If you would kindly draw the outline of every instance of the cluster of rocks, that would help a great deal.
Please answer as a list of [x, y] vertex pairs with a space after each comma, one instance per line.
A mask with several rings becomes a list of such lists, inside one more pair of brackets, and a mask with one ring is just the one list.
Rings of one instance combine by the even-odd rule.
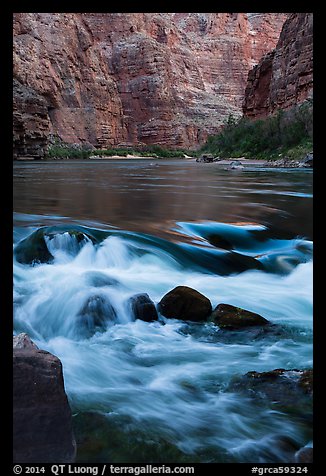
[[[271, 323], [261, 315], [229, 304], [220, 303], [213, 309], [209, 299], [194, 289], [186, 286], [179, 286], [166, 293], [156, 307], [164, 318], [173, 318], [193, 322], [211, 321], [223, 330], [238, 330], [259, 327], [272, 327]], [[236, 379], [230, 385], [228, 390], [247, 393], [251, 397], [267, 400], [284, 408], [291, 406], [292, 412], [297, 410], [298, 418], [308, 418], [306, 411], [311, 402], [313, 387], [313, 370], [283, 369], [276, 369], [266, 372], [260, 372], [252, 371]], [[148, 321], [156, 320], [158, 316], [154, 304], [146, 293], [131, 297], [136, 318]], [[307, 446], [300, 448], [295, 441], [286, 441], [282, 443], [293, 462], [302, 463], [313, 463], [313, 448]]]
[[[264, 326], [270, 324], [268, 320], [256, 313], [228, 304], [221, 303], [213, 310], [212, 305], [209, 299], [201, 293], [194, 289], [186, 286], [177, 286], [162, 297], [157, 306], [158, 311], [163, 317], [193, 322], [197, 322], [210, 321], [222, 328], [236, 329], [240, 329], [253, 326]], [[148, 322], [153, 321], [158, 319], [158, 313], [154, 304], [147, 294], [137, 294], [130, 298], [130, 302], [132, 307], [134, 317]]]
[[293, 160], [286, 157], [271, 161], [268, 164], [268, 166], [273, 167], [278, 167], [299, 168], [313, 168], [313, 152], [309, 152], [304, 158], [296, 160]]
[[213, 158], [215, 157], [211, 154], [202, 154], [200, 157], [196, 158], [196, 162], [207, 163], [217, 162], [219, 159], [220, 161], [219, 157]]
[[[22, 463], [35, 462], [54, 462], [58, 463], [73, 462], [76, 455], [76, 445], [72, 427], [72, 417], [67, 397], [65, 393], [61, 362], [57, 357], [37, 347], [25, 333], [14, 337], [13, 367], [14, 371], [14, 462]], [[243, 329], [268, 328], [273, 326], [268, 320], [256, 313], [228, 304], [220, 303], [213, 309], [210, 299], [194, 289], [186, 286], [177, 286], [163, 296], [156, 306], [147, 293], [139, 293], [130, 297], [128, 303], [133, 317], [150, 323], [160, 319], [160, 315], [167, 319], [179, 319], [190, 323], [211, 322], [220, 327], [221, 332], [241, 331]], [[228, 391], [235, 391], [279, 405], [283, 408], [290, 407], [296, 408], [300, 419], [310, 403], [313, 377], [312, 370], [276, 369], [268, 372], [251, 371], [244, 375], [236, 377], [229, 385]], [[79, 325], [91, 334], [97, 331], [103, 331], [108, 323], [116, 319], [116, 312], [107, 299], [100, 295], [89, 298], [79, 314]], [[291, 451], [295, 462], [312, 463], [312, 448], [308, 447], [301, 448], [291, 443]], [[117, 283], [115, 279], [106, 278], [90, 273], [86, 278], [99, 287]]]
[[[203, 163], [214, 163], [223, 161], [223, 159], [219, 157], [215, 157], [211, 154], [204, 154], [202, 155], [196, 159], [196, 162]], [[228, 168], [230, 170], [239, 169], [243, 169], [244, 167], [243, 163], [241, 161], [236, 159], [231, 161]], [[227, 162], [230, 160], [229, 158]]]
[[61, 361], [55, 356], [48, 352], [39, 349], [31, 340], [27, 334], [20, 334], [13, 337], [13, 463], [67, 463], [74, 462], [76, 453], [76, 446], [72, 426], [72, 416], [67, 396], [65, 392]]

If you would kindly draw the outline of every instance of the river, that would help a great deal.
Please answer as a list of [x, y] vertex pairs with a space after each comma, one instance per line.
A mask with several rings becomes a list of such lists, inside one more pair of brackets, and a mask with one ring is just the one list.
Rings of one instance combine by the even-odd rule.
[[[38, 346], [57, 355], [62, 360], [66, 390], [72, 408], [78, 449], [77, 462], [165, 462], [255, 462], [259, 463], [292, 462], [293, 449], [312, 444], [311, 409], [305, 400], [300, 411], [289, 404], [279, 404], [241, 390], [234, 384], [249, 371], [263, 372], [278, 369], [312, 369], [312, 311], [313, 307], [312, 256], [312, 170], [284, 169], [248, 166], [240, 170], [230, 170], [219, 164], [199, 164], [192, 160], [100, 159], [79, 161], [15, 162], [14, 167], [14, 250], [40, 228], [51, 232], [44, 240], [53, 261], [30, 264], [14, 258], [14, 333], [27, 332]], [[168, 291], [179, 285], [192, 287], [209, 298], [213, 307], [224, 302], [258, 313], [275, 325], [274, 331], [254, 334], [246, 331], [228, 332], [210, 322], [191, 323], [159, 316], [159, 321], [147, 322], [132, 317], [129, 298], [138, 293], [147, 293], [156, 305]], [[112, 319], [94, 333], [85, 333], [80, 318], [86, 305], [88, 313], [111, 313]]]

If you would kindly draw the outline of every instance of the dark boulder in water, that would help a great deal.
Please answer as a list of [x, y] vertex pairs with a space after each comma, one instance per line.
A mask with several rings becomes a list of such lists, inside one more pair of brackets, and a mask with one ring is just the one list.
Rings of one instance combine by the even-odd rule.
[[212, 306], [210, 300], [202, 294], [194, 289], [186, 286], [178, 286], [166, 294], [162, 299], [158, 305], [159, 312], [165, 317], [185, 320], [197, 322], [206, 320], [212, 312]]
[[25, 333], [14, 337], [13, 344], [13, 457], [14, 463], [69, 463], [74, 462], [76, 451], [76, 446], [72, 428], [72, 414], [64, 388], [64, 384], [61, 361], [55, 356], [48, 352], [39, 349]]
[[222, 303], [217, 306], [212, 313], [210, 319], [216, 324], [220, 327], [228, 328], [233, 329], [238, 329], [245, 328], [249, 326], [260, 326], [269, 324], [268, 320], [258, 314], [252, 312], [229, 304], [224, 304]]
[[46, 227], [37, 230], [30, 235], [19, 243], [14, 250], [14, 254], [17, 261], [23, 264], [43, 263], [47, 263], [53, 261], [53, 255], [49, 251], [45, 242], [44, 235]]
[[90, 240], [94, 244], [98, 243], [98, 239], [90, 232], [84, 231], [83, 227], [77, 226], [73, 228], [65, 225], [57, 225], [59, 226], [42, 227], [35, 231], [30, 235], [24, 239], [15, 247], [14, 254], [17, 261], [23, 264], [48, 263], [52, 262], [54, 258], [47, 246], [46, 241], [46, 237], [50, 240], [54, 239], [56, 236], [68, 233], [71, 237], [76, 239], [75, 244], [80, 245], [84, 239]]
[[269, 371], [261, 372], [251, 371], [240, 377], [235, 379], [230, 385], [229, 389], [233, 390], [248, 392], [252, 395], [258, 396], [261, 398], [266, 398], [274, 403], [279, 403], [290, 407], [299, 405], [299, 400], [307, 400], [311, 401], [312, 391], [312, 379], [313, 369], [305, 370], [292, 369], [288, 370], [282, 368]]
[[157, 320], [158, 316], [154, 302], [150, 298], [147, 293], [141, 293], [135, 295], [131, 297], [129, 301], [131, 306], [132, 312], [135, 318], [136, 319], [140, 319], [147, 322], [151, 322]]
[[104, 332], [109, 322], [114, 323], [117, 317], [116, 312], [106, 296], [100, 295], [91, 295], [86, 301], [78, 314], [78, 332], [85, 337], [90, 337], [97, 332]]

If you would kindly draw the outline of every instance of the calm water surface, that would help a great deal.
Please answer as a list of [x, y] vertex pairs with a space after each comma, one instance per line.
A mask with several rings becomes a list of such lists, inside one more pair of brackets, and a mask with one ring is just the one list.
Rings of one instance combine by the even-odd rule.
[[[240, 170], [227, 170], [219, 164], [198, 164], [191, 160], [131, 160], [62, 161], [14, 163], [14, 310], [15, 332], [27, 332], [39, 346], [59, 356], [63, 364], [66, 390], [72, 407], [80, 462], [148, 463], [207, 462], [294, 462], [294, 453], [299, 447], [312, 444], [311, 405], [304, 399], [298, 403], [273, 402], [241, 391], [232, 384], [249, 371], [268, 371], [276, 368], [308, 369], [312, 367], [312, 176], [311, 170], [250, 167]], [[128, 299], [138, 293], [147, 293], [156, 305], [167, 292], [179, 284], [193, 287], [207, 296], [214, 307], [223, 302], [259, 313], [274, 325], [272, 333], [226, 332], [210, 322], [193, 324], [160, 316], [158, 321], [150, 323], [134, 319]], [[31, 240], [30, 235], [44, 225], [53, 234], [45, 238], [47, 248], [53, 258], [51, 262], [28, 264], [16, 259], [17, 249]], [[83, 334], [80, 317], [86, 310], [91, 316], [111, 313], [111, 318], [103, 328], [91, 334]], [[83, 231], [84, 240], [77, 240], [70, 230]], [[101, 238], [96, 244], [88, 238], [92, 235]]]
[[63, 216], [78, 220], [87, 220], [117, 226], [126, 229], [163, 234], [177, 221], [215, 221], [228, 223], [251, 222], [274, 226], [279, 229], [310, 238], [312, 237], [312, 174], [310, 170], [249, 168], [241, 171], [229, 171], [217, 164], [199, 164], [192, 161], [168, 160], [153, 161], [145, 160], [95, 160], [91, 161], [74, 161], [18, 163], [14, 167], [14, 210], [19, 213]]

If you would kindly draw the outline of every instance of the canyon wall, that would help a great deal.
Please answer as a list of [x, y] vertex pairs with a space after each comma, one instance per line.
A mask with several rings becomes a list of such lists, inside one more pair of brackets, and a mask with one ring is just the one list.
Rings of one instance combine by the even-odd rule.
[[50, 135], [58, 135], [64, 142], [90, 144], [96, 147], [106, 147], [130, 144], [135, 145], [156, 144], [172, 148], [196, 148], [206, 140], [208, 134], [214, 134], [230, 114], [240, 116], [248, 72], [259, 60], [261, 56], [275, 47], [283, 24], [289, 14], [277, 13], [68, 13], [15, 13], [13, 26], [14, 100], [14, 156], [29, 156], [42, 157]]
[[249, 72], [243, 107], [244, 116], [254, 118], [263, 117], [280, 109], [284, 110], [289, 109], [302, 103], [306, 100], [312, 101], [313, 93], [313, 13], [294, 13], [289, 16], [282, 29], [279, 40], [274, 50], [266, 54], [256, 66]]

